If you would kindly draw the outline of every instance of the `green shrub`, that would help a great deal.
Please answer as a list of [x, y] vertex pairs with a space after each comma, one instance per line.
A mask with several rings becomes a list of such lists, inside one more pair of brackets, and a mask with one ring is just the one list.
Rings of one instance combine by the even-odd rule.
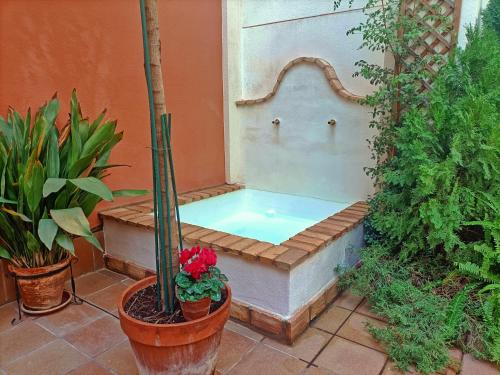
[[371, 328], [372, 333], [387, 346], [390, 355], [403, 370], [414, 364], [420, 372], [428, 373], [440, 370], [448, 364], [447, 347], [457, 345], [483, 358], [500, 363], [500, 250], [498, 241], [500, 229], [500, 110], [500, 45], [498, 35], [489, 27], [475, 27], [468, 30], [468, 43], [465, 49], [456, 53], [434, 78], [432, 88], [422, 101], [406, 107], [399, 122], [391, 129], [394, 155], [377, 163], [376, 174], [380, 189], [371, 202], [371, 214], [367, 224], [367, 241], [370, 246], [363, 251], [361, 268], [344, 274], [343, 282], [368, 297], [376, 312], [387, 318], [392, 326], [385, 328]]

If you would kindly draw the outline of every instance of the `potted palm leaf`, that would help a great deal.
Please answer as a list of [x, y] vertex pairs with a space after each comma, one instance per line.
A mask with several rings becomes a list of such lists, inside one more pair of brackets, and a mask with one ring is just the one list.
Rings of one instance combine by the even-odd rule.
[[56, 122], [60, 107], [58, 99], [54, 97], [32, 116], [30, 109], [24, 117], [10, 107], [6, 120], [0, 116], [0, 257], [8, 260], [10, 271], [15, 275], [24, 307], [31, 310], [48, 310], [62, 303], [64, 283], [68, 276], [70, 262], [75, 253], [72, 237], [81, 236], [100, 250], [101, 245], [92, 233], [87, 218], [101, 200], [109, 201], [118, 196], [143, 194], [144, 191], [122, 190], [113, 192], [101, 181], [113, 166], [107, 163], [113, 148], [122, 138], [123, 132], [116, 132], [116, 121], [105, 120], [105, 110], [93, 121], [83, 117], [75, 90], [70, 99], [70, 112], [68, 122], [59, 129]]
[[170, 141], [170, 117], [166, 113], [162, 79], [157, 4], [157, 0], [140, 0], [146, 75], [150, 112], [153, 171], [155, 230], [156, 275], [140, 280], [124, 291], [118, 304], [118, 310], [122, 329], [129, 338], [140, 374], [185, 375], [199, 374], [206, 375], [214, 373], [223, 327], [230, 316], [231, 290], [225, 283], [227, 279], [216, 266], [217, 258], [213, 249], [194, 248], [182, 250], [182, 239]]

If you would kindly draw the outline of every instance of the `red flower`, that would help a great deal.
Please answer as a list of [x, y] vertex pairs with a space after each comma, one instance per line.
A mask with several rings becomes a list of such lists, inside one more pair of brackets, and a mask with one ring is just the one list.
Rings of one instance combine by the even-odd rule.
[[186, 249], [182, 250], [180, 254], [180, 263], [182, 266], [183, 271], [191, 275], [196, 280], [200, 279], [201, 275], [209, 270], [209, 267], [215, 266], [217, 262], [217, 256], [214, 250], [209, 248], [205, 248], [201, 249], [200, 246], [197, 246], [190, 249], [191, 250]]
[[180, 252], [180, 256], [179, 260], [181, 265], [183, 265], [187, 263], [191, 258], [191, 254], [189, 250], [185, 249]]
[[213, 249], [205, 248], [204, 248], [201, 253], [200, 256], [203, 260], [205, 264], [209, 267], [211, 266], [215, 266], [217, 262], [217, 256], [214, 250]]
[[196, 280], [200, 279], [201, 275], [208, 270], [207, 266], [205, 265], [201, 259], [197, 258], [196, 259], [187, 264], [183, 267], [184, 271], [188, 273]]

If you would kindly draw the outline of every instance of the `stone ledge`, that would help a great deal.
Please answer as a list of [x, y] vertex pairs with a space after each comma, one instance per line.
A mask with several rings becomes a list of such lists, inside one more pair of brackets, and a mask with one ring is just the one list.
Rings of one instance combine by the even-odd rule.
[[[307, 259], [362, 223], [369, 210], [367, 202], [358, 202], [300, 232], [278, 245], [274, 245], [268, 242], [247, 238], [186, 223], [181, 223], [183, 240], [192, 245], [211, 247], [218, 251], [241, 257], [251, 261], [256, 261], [288, 271], [297, 266]], [[111, 219], [149, 229], [154, 230], [154, 219], [152, 215], [153, 205], [151, 201], [146, 201], [104, 211], [99, 214], [101, 218]], [[178, 198], [180, 203], [184, 204], [208, 198], [241, 189], [242, 185], [223, 185], [182, 194]]]
[[243, 105], [249, 105], [263, 103], [275, 96], [284, 77], [289, 70], [294, 66], [303, 63], [314, 64], [322, 70], [329, 84], [333, 91], [345, 99], [352, 101], [358, 101], [364, 98], [363, 96], [356, 95], [346, 89], [340, 81], [332, 65], [324, 59], [311, 57], [299, 57], [292, 60], [284, 66], [279, 74], [273, 87], [270, 93], [269, 93], [263, 97], [254, 99], [244, 99], [236, 101], [236, 105], [240, 106]]

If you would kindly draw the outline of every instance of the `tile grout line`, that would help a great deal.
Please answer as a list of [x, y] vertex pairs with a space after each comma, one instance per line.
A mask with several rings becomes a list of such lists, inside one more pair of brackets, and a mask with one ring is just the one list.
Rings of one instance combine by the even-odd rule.
[[[332, 336], [323, 346], [316, 354], [313, 358], [308, 364], [309, 365], [305, 368], [309, 368], [314, 365], [313, 364], [314, 362], [331, 342], [338, 332], [352, 315], [355, 311], [361, 304], [363, 302], [363, 298], [350, 312], [349, 314], [343, 322], [337, 329], [334, 333], [330, 332], [329, 332]], [[341, 293], [332, 300], [330, 304], [325, 307], [324, 311], [333, 306], [334, 306], [334, 303], [347, 291], [344, 291]], [[336, 307], [341, 307], [342, 309], [349, 310], [349, 309], [339, 306]], [[321, 330], [321, 331], [326, 332], [328, 331]]]

